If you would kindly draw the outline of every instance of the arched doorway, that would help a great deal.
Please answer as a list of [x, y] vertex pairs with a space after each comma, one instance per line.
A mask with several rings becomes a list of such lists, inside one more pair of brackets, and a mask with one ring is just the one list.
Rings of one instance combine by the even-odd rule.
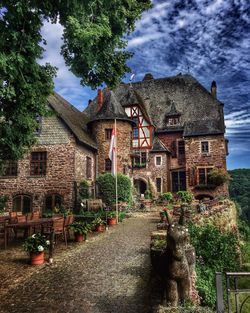
[[147, 189], [147, 183], [142, 179], [134, 179], [134, 185], [139, 195], [145, 194], [145, 192]]

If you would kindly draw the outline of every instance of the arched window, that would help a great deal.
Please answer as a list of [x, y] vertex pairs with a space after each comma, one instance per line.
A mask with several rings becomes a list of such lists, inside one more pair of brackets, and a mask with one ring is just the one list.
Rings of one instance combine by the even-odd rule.
[[31, 211], [32, 200], [31, 196], [27, 195], [18, 195], [13, 198], [13, 211], [18, 212], [22, 212], [23, 214], [30, 213]]
[[45, 204], [44, 211], [47, 212], [52, 212], [55, 207], [60, 207], [62, 205], [63, 201], [63, 199], [61, 195], [59, 194], [50, 194], [46, 196], [45, 200]]

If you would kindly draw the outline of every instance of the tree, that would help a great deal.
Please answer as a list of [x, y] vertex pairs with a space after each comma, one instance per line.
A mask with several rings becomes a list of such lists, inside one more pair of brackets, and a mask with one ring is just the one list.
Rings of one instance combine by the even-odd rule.
[[55, 24], [58, 20], [64, 27], [62, 53], [68, 66], [73, 73], [80, 78], [83, 86], [87, 85], [93, 88], [105, 83], [110, 87], [114, 87], [129, 69], [125, 61], [133, 55], [125, 50], [126, 42], [122, 37], [134, 30], [136, 21], [140, 18], [143, 11], [151, 7], [150, 0], [45, 0], [41, 1], [37, 0], [0, 0], [0, 161], [8, 159], [17, 159], [22, 157], [24, 153], [35, 141], [34, 133], [37, 126], [36, 118], [47, 114], [47, 98], [53, 91], [53, 79], [56, 74], [56, 68], [49, 64], [39, 65], [37, 61], [42, 55], [44, 50], [41, 46], [42, 42], [46, 44], [40, 32], [44, 20], [50, 20]]

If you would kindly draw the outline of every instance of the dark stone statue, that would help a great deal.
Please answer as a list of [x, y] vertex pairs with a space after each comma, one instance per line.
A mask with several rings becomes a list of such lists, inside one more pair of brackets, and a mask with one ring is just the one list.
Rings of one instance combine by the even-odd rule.
[[153, 266], [160, 276], [164, 283], [164, 304], [168, 304], [175, 307], [178, 303], [182, 303], [186, 300], [191, 300], [192, 286], [192, 276], [194, 272], [195, 260], [195, 249], [190, 245], [190, 241], [188, 229], [185, 225], [185, 207], [181, 207], [181, 215], [178, 223], [171, 223], [168, 228], [167, 235], [167, 247], [162, 253], [155, 256], [152, 259]]

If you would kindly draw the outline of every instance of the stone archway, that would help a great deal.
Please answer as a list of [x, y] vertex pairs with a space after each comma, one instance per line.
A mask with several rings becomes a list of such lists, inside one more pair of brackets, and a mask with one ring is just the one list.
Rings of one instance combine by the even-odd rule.
[[148, 184], [147, 181], [141, 178], [138, 178], [134, 179], [134, 185], [139, 195], [145, 194], [145, 192], [148, 188]]

